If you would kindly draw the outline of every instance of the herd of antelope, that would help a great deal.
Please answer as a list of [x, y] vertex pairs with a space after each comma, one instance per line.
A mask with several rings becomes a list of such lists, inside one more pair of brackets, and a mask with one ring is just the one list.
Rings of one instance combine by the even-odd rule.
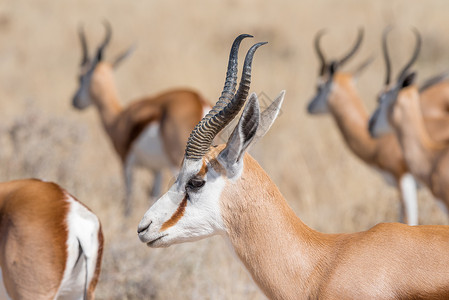
[[[355, 43], [341, 59], [326, 60], [320, 42], [326, 31], [318, 31], [314, 44], [320, 63], [317, 93], [307, 106], [310, 114], [331, 113], [350, 150], [363, 161], [387, 174], [398, 188], [401, 202], [400, 223], [381, 223], [366, 231], [348, 234], [324, 234], [311, 229], [296, 216], [279, 190], [255, 159], [248, 153], [248, 149], [266, 134], [278, 115], [285, 95], [283, 90], [268, 107], [262, 110], [255, 93], [249, 94], [253, 59], [256, 52], [265, 42], [256, 43], [247, 51], [238, 85], [238, 53], [242, 41], [253, 36], [245, 34], [239, 35], [232, 44], [223, 91], [213, 108], [196, 90], [175, 89], [135, 101], [125, 108], [120, 103], [113, 73], [115, 67], [133, 51], [131, 47], [111, 63], [104, 60], [104, 53], [110, 41], [112, 32], [110, 25], [105, 22], [105, 38], [93, 56], [89, 55], [86, 37], [81, 27], [79, 33], [82, 49], [80, 84], [72, 102], [75, 109], [85, 109], [92, 103], [97, 109], [105, 130], [122, 163], [125, 190], [123, 208], [125, 215], [130, 215], [134, 167], [142, 167], [155, 174], [150, 197], [158, 198], [144, 215], [137, 229], [139, 240], [151, 247], [167, 247], [173, 244], [194, 241], [217, 234], [223, 237], [265, 295], [271, 299], [449, 299], [449, 227], [440, 225], [418, 226], [418, 210], [415, 178], [425, 185], [442, 204], [444, 211], [449, 212], [449, 136], [449, 73], [439, 74], [420, 87], [415, 84], [415, 72], [410, 69], [418, 58], [421, 45], [421, 36], [415, 28], [416, 43], [410, 59], [393, 81], [387, 41], [391, 28], [385, 28], [381, 39], [386, 69], [385, 85], [378, 98], [378, 107], [370, 118], [357, 91], [355, 81], [373, 60], [367, 58], [352, 72], [342, 72], [342, 68], [356, 53], [362, 44], [364, 33], [361, 29]], [[57, 184], [34, 179], [27, 179], [0, 183], [0, 275], [10, 299], [93, 299], [101, 268], [103, 237], [99, 219], [91, 210]], [[226, 144], [214, 145], [214, 139], [244, 108]], [[176, 177], [176, 182], [161, 196], [162, 171], [169, 169]]]

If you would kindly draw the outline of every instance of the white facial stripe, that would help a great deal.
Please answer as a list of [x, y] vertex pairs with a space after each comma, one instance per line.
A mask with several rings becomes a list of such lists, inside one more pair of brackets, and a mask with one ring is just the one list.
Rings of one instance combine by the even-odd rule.
[[188, 181], [199, 173], [202, 168], [203, 164], [202, 160], [185, 160], [181, 171], [177, 181], [164, 196], [159, 199], [145, 214], [139, 226], [139, 238], [150, 246], [155, 247], [164, 247], [172, 244], [201, 239], [208, 236], [216, 234], [222, 234], [225, 230], [222, 220], [219, 201], [221, 193], [225, 184], [225, 179], [214, 170], [212, 166], [208, 166], [207, 171], [204, 178], [206, 182], [204, 186], [195, 191], [190, 191], [185, 188]]

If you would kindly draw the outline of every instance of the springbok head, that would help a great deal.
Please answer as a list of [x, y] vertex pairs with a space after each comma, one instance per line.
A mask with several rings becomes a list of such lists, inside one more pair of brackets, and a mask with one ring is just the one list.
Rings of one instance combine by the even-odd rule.
[[138, 227], [138, 234], [141, 241], [152, 247], [166, 247], [173, 244], [196, 240], [216, 234], [226, 234], [226, 226], [223, 220], [220, 207], [226, 200], [222, 192], [238, 182], [243, 169], [243, 157], [248, 147], [265, 134], [273, 122], [277, 115], [284, 96], [284, 91], [264, 112], [260, 113], [257, 96], [253, 93], [249, 98], [237, 125], [225, 145], [211, 146], [214, 138], [239, 112], [245, 103], [250, 86], [252, 60], [256, 49], [266, 43], [257, 43], [250, 48], [245, 59], [239, 89], [235, 92], [237, 81], [237, 62], [239, 45], [242, 40], [251, 35], [240, 35], [235, 40], [231, 48], [225, 84], [221, 96], [218, 101], [208, 114], [199, 122], [192, 132], [188, 140], [180, 173], [168, 192], [155, 202], [145, 214]]
[[92, 102], [90, 92], [92, 80], [95, 74], [100, 68], [102, 72], [104, 72], [112, 74], [112, 70], [118, 66], [121, 62], [133, 52], [134, 47], [131, 47], [118, 56], [112, 63], [104, 62], [104, 52], [110, 41], [112, 33], [111, 27], [108, 22], [104, 22], [104, 24], [106, 31], [105, 37], [102, 43], [101, 43], [93, 57], [89, 57], [87, 41], [84, 32], [83, 27], [79, 27], [79, 34], [82, 50], [82, 57], [80, 65], [79, 86], [73, 98], [72, 103], [74, 107], [81, 110], [87, 108]]
[[[334, 86], [334, 81], [337, 71], [349, 61], [358, 50], [362, 42], [364, 33], [363, 29], [359, 29], [358, 35], [355, 43], [349, 51], [340, 59], [327, 62], [320, 46], [321, 37], [327, 32], [323, 29], [318, 32], [315, 37], [314, 44], [315, 50], [320, 61], [320, 68], [316, 94], [310, 101], [307, 109], [309, 114], [322, 114], [329, 113], [328, 100], [331, 92]], [[353, 72], [352, 76], [356, 77], [372, 62], [373, 58], [371, 57], [365, 61]]]
[[391, 30], [391, 27], [387, 27], [384, 31], [382, 37], [382, 46], [384, 59], [386, 67], [386, 72], [385, 85], [383, 89], [379, 94], [378, 99], [378, 104], [377, 108], [370, 118], [369, 127], [370, 134], [374, 137], [378, 137], [393, 132], [393, 128], [391, 124], [391, 119], [394, 105], [398, 98], [399, 93], [404, 89], [414, 84], [416, 73], [410, 71], [410, 69], [417, 59], [421, 46], [421, 38], [419, 32], [415, 29], [413, 29], [416, 39], [416, 45], [411, 58], [403, 68], [399, 74], [396, 81], [392, 83], [391, 80], [391, 62], [389, 56], [387, 45], [387, 39], [388, 35]]

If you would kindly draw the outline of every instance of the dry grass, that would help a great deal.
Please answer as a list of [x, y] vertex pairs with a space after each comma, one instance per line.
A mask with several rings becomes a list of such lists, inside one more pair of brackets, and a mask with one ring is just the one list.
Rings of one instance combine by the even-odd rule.
[[[197, 243], [178, 245], [165, 249], [149, 249], [139, 242], [136, 233], [137, 224], [148, 206], [146, 189], [151, 176], [139, 171], [134, 214], [129, 220], [121, 217], [120, 203], [123, 192], [119, 162], [103, 132], [94, 108], [81, 114], [70, 108], [70, 99], [77, 85], [76, 76], [80, 53], [76, 32], [79, 23], [84, 22], [92, 50], [102, 37], [103, 29], [100, 22], [106, 17], [113, 25], [114, 35], [106, 56], [110, 58], [137, 41], [137, 51], [117, 72], [117, 86], [125, 104], [146, 93], [155, 93], [174, 86], [189, 86], [198, 89], [212, 102], [218, 97], [223, 83], [228, 50], [234, 37], [242, 32], [254, 34], [256, 41], [270, 41], [268, 45], [259, 50], [254, 60], [252, 90], [273, 97], [282, 89], [288, 90], [283, 112], [271, 131], [252, 152], [278, 185], [298, 215], [311, 227], [326, 232], [356, 231], [365, 229], [379, 222], [397, 220], [397, 196], [394, 189], [385, 185], [380, 177], [349, 153], [330, 118], [313, 118], [305, 114], [305, 105], [314, 92], [318, 64], [312, 49], [312, 39], [317, 30], [324, 27], [332, 29], [324, 42], [325, 53], [332, 58], [344, 52], [355, 37], [357, 27], [363, 26], [367, 33], [362, 50], [349, 68], [370, 54], [379, 52], [380, 31], [388, 24], [398, 25], [392, 39], [395, 67], [407, 60], [413, 40], [408, 28], [415, 25], [424, 36], [424, 48], [417, 66], [422, 79], [449, 68], [449, 39], [445, 33], [449, 25], [449, 2], [442, 0], [423, 1], [415, 0], [387, 1], [331, 0], [305, 1], [287, 0], [266, 2], [254, 1], [193, 1], [176, 3], [157, 1], [49, 1], [6, 0], [0, 3], [0, 100], [0, 180], [35, 176], [58, 182], [93, 209], [101, 218], [106, 238], [105, 253], [101, 278], [97, 291], [97, 299], [264, 299], [241, 265], [233, 258], [220, 238], [210, 238]], [[383, 67], [379, 54], [377, 59], [360, 80], [358, 85], [370, 111], [383, 79]], [[446, 218], [438, 209], [427, 191], [422, 188], [419, 194], [420, 222], [424, 224], [447, 224]], [[248, 49], [250, 42], [245, 41], [242, 48]]]

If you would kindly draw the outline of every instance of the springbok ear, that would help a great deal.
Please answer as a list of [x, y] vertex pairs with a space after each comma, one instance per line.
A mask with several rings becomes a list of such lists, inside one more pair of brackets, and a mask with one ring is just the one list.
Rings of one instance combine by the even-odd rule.
[[258, 100], [256, 94], [252, 93], [249, 98], [237, 125], [229, 138], [225, 148], [220, 154], [218, 158], [225, 166], [230, 171], [234, 165], [239, 162], [248, 147], [256, 136], [259, 125], [260, 113]]
[[132, 45], [132, 46], [127, 49], [127, 50], [122, 53], [114, 60], [113, 64], [112, 64], [114, 69], [117, 68], [117, 67], [120, 63], [134, 52], [136, 48], [136, 45]]
[[413, 84], [414, 84], [416, 77], [416, 72], [411, 72], [413, 73], [408, 74], [403, 80], [401, 84], [401, 89], [404, 88], [405, 88]]
[[360, 64], [353, 73], [353, 77], [355, 80], [359, 80], [358, 79], [365, 69], [375, 60], [375, 56], [373, 55], [369, 57], [365, 60], [365, 61]]
[[281, 106], [283, 102], [285, 94], [285, 90], [283, 90], [271, 104], [261, 113], [260, 118], [259, 125], [255, 136], [251, 144], [253, 145], [266, 134], [271, 127], [275, 120], [279, 114]]

